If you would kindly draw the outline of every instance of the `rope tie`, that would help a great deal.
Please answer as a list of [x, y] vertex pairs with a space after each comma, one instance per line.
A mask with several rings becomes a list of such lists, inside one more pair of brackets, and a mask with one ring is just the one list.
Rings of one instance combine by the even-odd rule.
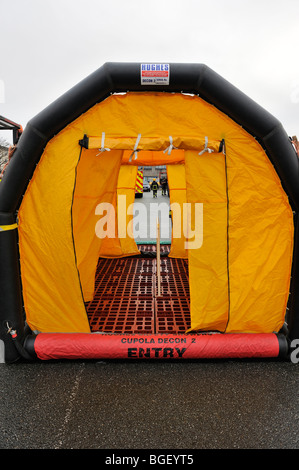
[[214, 152], [214, 150], [209, 148], [208, 147], [208, 138], [206, 135], [205, 140], [205, 145], [204, 149], [200, 152], [199, 151], [198, 155], [202, 155], [206, 152], [210, 153]]
[[105, 132], [102, 132], [101, 148], [98, 150], [101, 152], [96, 155], [97, 156], [106, 151], [110, 151], [112, 149], [106, 148], [104, 147], [105, 137]]
[[134, 160], [138, 159], [137, 158], [138, 152], [141, 150], [139, 149], [138, 151], [138, 146], [141, 138], [141, 134], [138, 134], [138, 137], [137, 137], [133, 152], [132, 153], [130, 156], [129, 161], [130, 163], [132, 160], [134, 154]]
[[170, 145], [162, 152], [165, 153], [167, 152], [168, 155], [171, 155], [171, 151], [174, 149], [179, 149], [177, 148], [173, 145], [173, 140], [172, 136], [169, 136], [169, 139]]

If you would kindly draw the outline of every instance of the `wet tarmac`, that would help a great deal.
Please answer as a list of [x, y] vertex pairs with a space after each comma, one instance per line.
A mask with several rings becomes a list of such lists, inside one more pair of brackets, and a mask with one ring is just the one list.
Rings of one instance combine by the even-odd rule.
[[6, 364], [0, 364], [0, 449], [155, 449], [159, 450], [178, 449], [299, 449], [299, 365], [270, 359], [266, 360], [233, 360], [182, 362], [67, 361]]

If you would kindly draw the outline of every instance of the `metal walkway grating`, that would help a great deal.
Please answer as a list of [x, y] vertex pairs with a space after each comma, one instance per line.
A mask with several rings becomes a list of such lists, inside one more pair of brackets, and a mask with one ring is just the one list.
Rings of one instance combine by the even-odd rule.
[[[96, 274], [94, 299], [90, 302], [85, 304], [92, 332], [127, 333], [141, 333], [145, 334], [162, 333], [184, 333], [190, 326], [190, 303], [188, 269], [188, 264], [187, 260], [169, 258], [165, 256], [161, 257], [161, 297], [157, 296], [156, 257], [141, 256], [116, 259], [99, 259]], [[155, 252], [156, 245], [140, 245], [139, 249], [144, 253]], [[171, 245], [161, 245], [161, 253], [168, 254]]]

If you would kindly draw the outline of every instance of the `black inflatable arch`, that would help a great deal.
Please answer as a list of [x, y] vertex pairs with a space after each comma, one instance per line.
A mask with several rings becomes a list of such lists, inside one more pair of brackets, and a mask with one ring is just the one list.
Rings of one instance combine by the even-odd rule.
[[[64, 94], [31, 120], [27, 125], [18, 143], [17, 148], [0, 184], [0, 226], [16, 224], [18, 210], [24, 193], [46, 145], [51, 138], [91, 107], [107, 98], [110, 94], [129, 91], [181, 92], [194, 94], [213, 105], [240, 125], [260, 143], [274, 167], [280, 179], [294, 213], [295, 235], [291, 285], [287, 319], [289, 328], [287, 338], [291, 340], [299, 337], [299, 271], [298, 260], [299, 236], [297, 226], [297, 215], [299, 207], [299, 162], [295, 151], [285, 130], [279, 121], [255, 102], [204, 64], [184, 64], [174, 63], [170, 64], [170, 84], [160, 85], [142, 85], [140, 78], [141, 63], [106, 63], [96, 71]], [[23, 310], [22, 289], [20, 275], [17, 230], [0, 231], [0, 252], [1, 256], [0, 271], [0, 338], [5, 344], [5, 362], [13, 362], [21, 356], [26, 357], [27, 353], [22, 345], [27, 332], [25, 326], [25, 314]], [[19, 339], [16, 343], [12, 340], [14, 336]], [[10, 335], [11, 331], [15, 331], [15, 335]]]

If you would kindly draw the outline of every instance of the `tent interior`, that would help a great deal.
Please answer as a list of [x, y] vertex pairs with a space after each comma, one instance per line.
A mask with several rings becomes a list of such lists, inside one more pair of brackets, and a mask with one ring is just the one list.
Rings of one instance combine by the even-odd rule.
[[[279, 178], [263, 148], [249, 133], [225, 114], [199, 97], [180, 93], [129, 92], [121, 94], [116, 93], [92, 107], [52, 138], [46, 146], [25, 193], [19, 211], [19, 242], [22, 285], [26, 320], [33, 332], [89, 332], [103, 329], [103, 323], [93, 327], [87, 314], [93, 303], [99, 304], [99, 281], [109, 274], [109, 290], [101, 305], [101, 317], [105, 316], [113, 302], [123, 303], [144, 318], [140, 332], [146, 332], [147, 317], [151, 333], [157, 331], [152, 323], [153, 299], [161, 302], [163, 315], [167, 317], [166, 300], [173, 308], [180, 299], [187, 298], [186, 316], [178, 332], [265, 333], [279, 332], [285, 321], [290, 285], [294, 235], [293, 212]], [[158, 300], [146, 270], [151, 270], [151, 282], [155, 283], [156, 258], [142, 255], [150, 247], [137, 245], [133, 232], [133, 207], [135, 196], [135, 184], [138, 166], [166, 164], [172, 212], [172, 232], [171, 247], [161, 245], [162, 288], [171, 276], [170, 269], [183, 273], [187, 282], [184, 293], [175, 297], [168, 285]], [[132, 291], [135, 280], [139, 280], [138, 293]], [[165, 333], [174, 331], [167, 325]], [[116, 324], [109, 331], [117, 332]]]

